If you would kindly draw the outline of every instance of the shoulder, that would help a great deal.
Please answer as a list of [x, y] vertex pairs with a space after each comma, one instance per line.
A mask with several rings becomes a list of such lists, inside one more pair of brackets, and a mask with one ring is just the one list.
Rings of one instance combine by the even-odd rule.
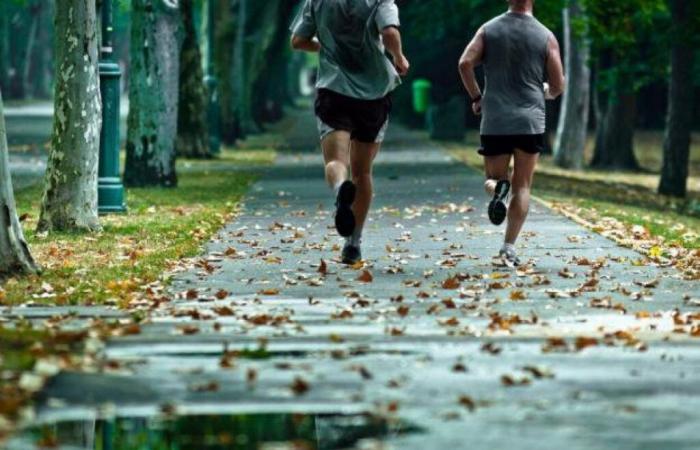
[[533, 17], [533, 22], [535, 27], [538, 29], [540, 33], [548, 39], [553, 38], [555, 38], [555, 35], [553, 31], [552, 31], [535, 17]]
[[495, 17], [483, 24], [481, 28], [485, 30], [486, 29], [501, 22], [507, 14], [502, 14]]

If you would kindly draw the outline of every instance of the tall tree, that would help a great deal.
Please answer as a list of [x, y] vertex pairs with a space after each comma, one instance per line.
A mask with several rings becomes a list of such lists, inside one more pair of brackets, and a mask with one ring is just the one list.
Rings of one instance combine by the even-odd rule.
[[128, 118], [125, 173], [124, 178], [126, 186], [152, 186], [175, 187], [178, 183], [175, 169], [177, 128], [179, 68], [181, 37], [181, 18], [176, 0], [132, 0], [131, 44], [130, 48], [131, 66], [129, 93], [130, 108]]
[[634, 130], [637, 117], [637, 91], [657, 77], [660, 65], [655, 60], [658, 56], [658, 31], [661, 27], [658, 21], [666, 15], [663, 0], [638, 0], [621, 2], [617, 0], [585, 0], [585, 6], [593, 44], [593, 50], [597, 57], [595, 72], [595, 84], [596, 94], [594, 98], [597, 119], [596, 142], [592, 166], [603, 169], [638, 169], [639, 165], [634, 154]]
[[692, 40], [693, 36], [697, 29], [691, 26], [693, 22], [700, 23], [697, 18], [700, 13], [697, 0], [668, 0], [672, 18], [671, 39], [671, 68], [668, 99], [667, 123], [663, 151], [663, 164], [658, 193], [678, 197], [685, 197], [687, 193], [687, 185], [694, 100], [693, 95], [694, 90], [693, 81], [694, 47]]
[[16, 273], [34, 273], [38, 270], [23, 235], [23, 231], [17, 214], [12, 185], [9, 163], [6, 129], [4, 117], [2, 95], [0, 92], [0, 275], [12, 275]]
[[55, 91], [55, 110], [52, 140], [44, 184], [41, 214], [38, 226], [38, 231], [67, 230], [99, 230], [97, 203], [97, 186], [99, 139], [101, 128], [101, 104], [98, 71], [98, 47], [95, 0], [57, 0], [55, 17], [57, 73]]
[[10, 9], [8, 3], [0, 0], [0, 89], [8, 89], [9, 85], [9, 72], [11, 64], [10, 53]]
[[184, 37], [180, 59], [180, 70], [178, 116], [177, 155], [193, 158], [208, 158], [212, 156], [209, 151], [206, 115], [207, 99], [207, 92], [204, 80], [202, 58], [195, 25], [193, 0], [180, 0], [183, 22]]
[[274, 36], [263, 58], [266, 67], [259, 72], [257, 78], [253, 84], [252, 90], [255, 94], [256, 100], [252, 106], [252, 114], [255, 121], [259, 124], [266, 122], [272, 122], [281, 118], [283, 105], [289, 102], [288, 84], [290, 53], [288, 23], [297, 5], [296, 0], [281, 0], [278, 5], [278, 9], [274, 26]]
[[[596, 112], [596, 121], [597, 125], [595, 146], [593, 159], [591, 163], [592, 167], [603, 169], [612, 169], [635, 170], [639, 167], [634, 151], [634, 133], [636, 118], [636, 95], [631, 73], [623, 68], [614, 72], [610, 55], [602, 55], [603, 63], [597, 68], [596, 79], [596, 98], [594, 103]], [[606, 83], [602, 81], [604, 74], [612, 75]]]
[[590, 70], [589, 65], [590, 47], [585, 27], [576, 27], [583, 22], [584, 11], [579, 0], [571, 0], [563, 12], [566, 82], [567, 86], [564, 94], [554, 149], [554, 160], [557, 165], [564, 168], [581, 169], [584, 163], [584, 155], [588, 126], [590, 98]]
[[239, 8], [229, 0], [218, 0], [217, 5], [217, 20], [215, 37], [214, 60], [215, 72], [218, 83], [217, 87], [220, 107], [221, 140], [226, 144], [234, 144], [240, 133], [236, 112], [236, 108], [234, 58], [237, 46], [235, 42], [237, 34], [235, 13]]

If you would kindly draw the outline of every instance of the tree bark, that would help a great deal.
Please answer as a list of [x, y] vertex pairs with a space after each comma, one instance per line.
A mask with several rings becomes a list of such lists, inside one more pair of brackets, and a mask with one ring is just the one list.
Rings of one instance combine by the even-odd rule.
[[55, 93], [55, 110], [52, 140], [45, 179], [41, 213], [38, 227], [38, 231], [71, 230], [98, 230], [97, 187], [99, 140], [101, 128], [101, 103], [98, 72], [98, 45], [95, 0], [57, 0], [55, 18], [57, 71]]
[[206, 118], [207, 98], [207, 91], [204, 82], [202, 59], [194, 19], [193, 0], [180, 0], [183, 21], [184, 39], [180, 59], [180, 79], [179, 88], [177, 152], [178, 156], [193, 158], [210, 158], [208, 139], [208, 131]]
[[4, 276], [22, 273], [36, 273], [38, 268], [33, 259], [28, 246], [23, 235], [23, 231], [17, 214], [12, 185], [9, 163], [6, 129], [4, 118], [2, 95], [0, 92], [0, 275]]
[[223, 143], [233, 146], [240, 135], [235, 104], [235, 97], [234, 56], [237, 46], [230, 44], [236, 40], [237, 33], [236, 28], [236, 22], [231, 0], [218, 0], [218, 16], [216, 32], [216, 43], [214, 51], [215, 69], [218, 85], [218, 90], [220, 109], [221, 138]]
[[178, 181], [175, 168], [177, 127], [181, 16], [178, 9], [170, 6], [162, 0], [132, 0], [131, 48], [131, 73], [129, 89], [130, 111], [129, 109], [124, 181], [126, 186], [152, 186], [175, 187]]
[[249, 70], [251, 61], [249, 57], [248, 48], [246, 44], [248, 23], [250, 19], [249, 14], [248, 0], [238, 0], [238, 9], [236, 17], [236, 40], [235, 40], [233, 61], [234, 65], [234, 84], [235, 106], [236, 116], [241, 137], [245, 137], [247, 134], [256, 132], [257, 128], [252, 119], [250, 108], [250, 94], [249, 90], [250, 82], [250, 75]]
[[53, 29], [51, 22], [53, 16], [54, 4], [54, 0], [44, 0], [39, 13], [39, 26], [35, 36], [36, 42], [32, 55], [28, 77], [29, 81], [29, 87], [28, 92], [31, 97], [41, 99], [47, 99], [51, 97], [51, 92], [53, 68]]
[[289, 35], [287, 28], [288, 21], [297, 5], [293, 0], [281, 0], [279, 4], [275, 26], [275, 32], [272, 42], [263, 58], [267, 66], [259, 74], [252, 89], [256, 96], [256, 100], [251, 107], [254, 120], [260, 125], [266, 122], [274, 122], [282, 118], [282, 110], [284, 105], [289, 103], [288, 84], [289, 58], [290, 54]]
[[615, 170], [638, 170], [639, 166], [634, 153], [634, 146], [633, 142], [636, 117], [636, 96], [632, 89], [631, 77], [622, 68], [614, 76], [609, 86], [602, 86], [600, 78], [603, 71], [614, 67], [614, 58], [611, 50], [604, 50], [601, 55], [601, 66], [597, 73], [596, 121], [597, 125], [595, 150], [591, 166], [598, 169]]
[[0, 1], [0, 90], [7, 90], [9, 87], [9, 70], [11, 66], [10, 53], [10, 47], [9, 38], [10, 34], [9, 7], [4, 1]]
[[667, 123], [663, 151], [663, 164], [658, 193], [678, 197], [685, 197], [687, 193], [687, 181], [688, 177], [693, 109], [694, 102], [693, 97], [693, 69], [694, 49], [689, 37], [691, 14], [689, 2], [685, 0], [669, 0], [674, 30], [671, 52], [671, 68], [668, 99]]
[[30, 17], [29, 29], [25, 45], [25, 50], [24, 65], [22, 68], [21, 80], [22, 86], [23, 98], [29, 98], [33, 97], [32, 83], [30, 80], [30, 73], [32, 68], [34, 57], [34, 51], [38, 28], [41, 16], [42, 4], [41, 2], [31, 2], [28, 6]]
[[563, 10], [566, 81], [566, 88], [562, 102], [562, 108], [555, 141], [554, 152], [554, 163], [560, 167], [571, 169], [581, 169], [584, 164], [584, 156], [588, 127], [590, 96], [590, 70], [589, 66], [590, 46], [587, 36], [578, 34], [572, 25], [572, 21], [580, 19], [584, 14], [579, 0], [571, 0], [568, 7]]

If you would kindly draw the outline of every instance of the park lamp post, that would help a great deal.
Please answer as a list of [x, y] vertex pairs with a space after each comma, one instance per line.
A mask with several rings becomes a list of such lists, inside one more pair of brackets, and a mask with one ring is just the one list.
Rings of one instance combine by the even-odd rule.
[[218, 0], [205, 0], [203, 7], [205, 8], [203, 16], [206, 43], [205, 48], [206, 52], [205, 57], [205, 74], [204, 81], [207, 88], [208, 105], [207, 106], [207, 119], [209, 143], [209, 151], [211, 155], [218, 155], [220, 151], [220, 111], [217, 86], [218, 84], [215, 74], [214, 61], [215, 37], [216, 4]]
[[99, 67], [100, 87], [102, 102], [102, 126], [100, 139], [98, 179], [98, 210], [100, 214], [117, 213], [127, 212], [124, 200], [124, 188], [120, 176], [120, 86], [121, 70], [114, 56], [113, 41], [113, 0], [101, 0], [101, 14], [102, 38]]

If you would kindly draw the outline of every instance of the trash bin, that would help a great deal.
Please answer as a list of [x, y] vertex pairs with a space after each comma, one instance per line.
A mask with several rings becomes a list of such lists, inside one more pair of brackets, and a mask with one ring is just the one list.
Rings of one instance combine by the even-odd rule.
[[416, 113], [422, 114], [428, 111], [430, 103], [432, 86], [431, 82], [425, 79], [418, 79], [413, 82], [413, 106]]

